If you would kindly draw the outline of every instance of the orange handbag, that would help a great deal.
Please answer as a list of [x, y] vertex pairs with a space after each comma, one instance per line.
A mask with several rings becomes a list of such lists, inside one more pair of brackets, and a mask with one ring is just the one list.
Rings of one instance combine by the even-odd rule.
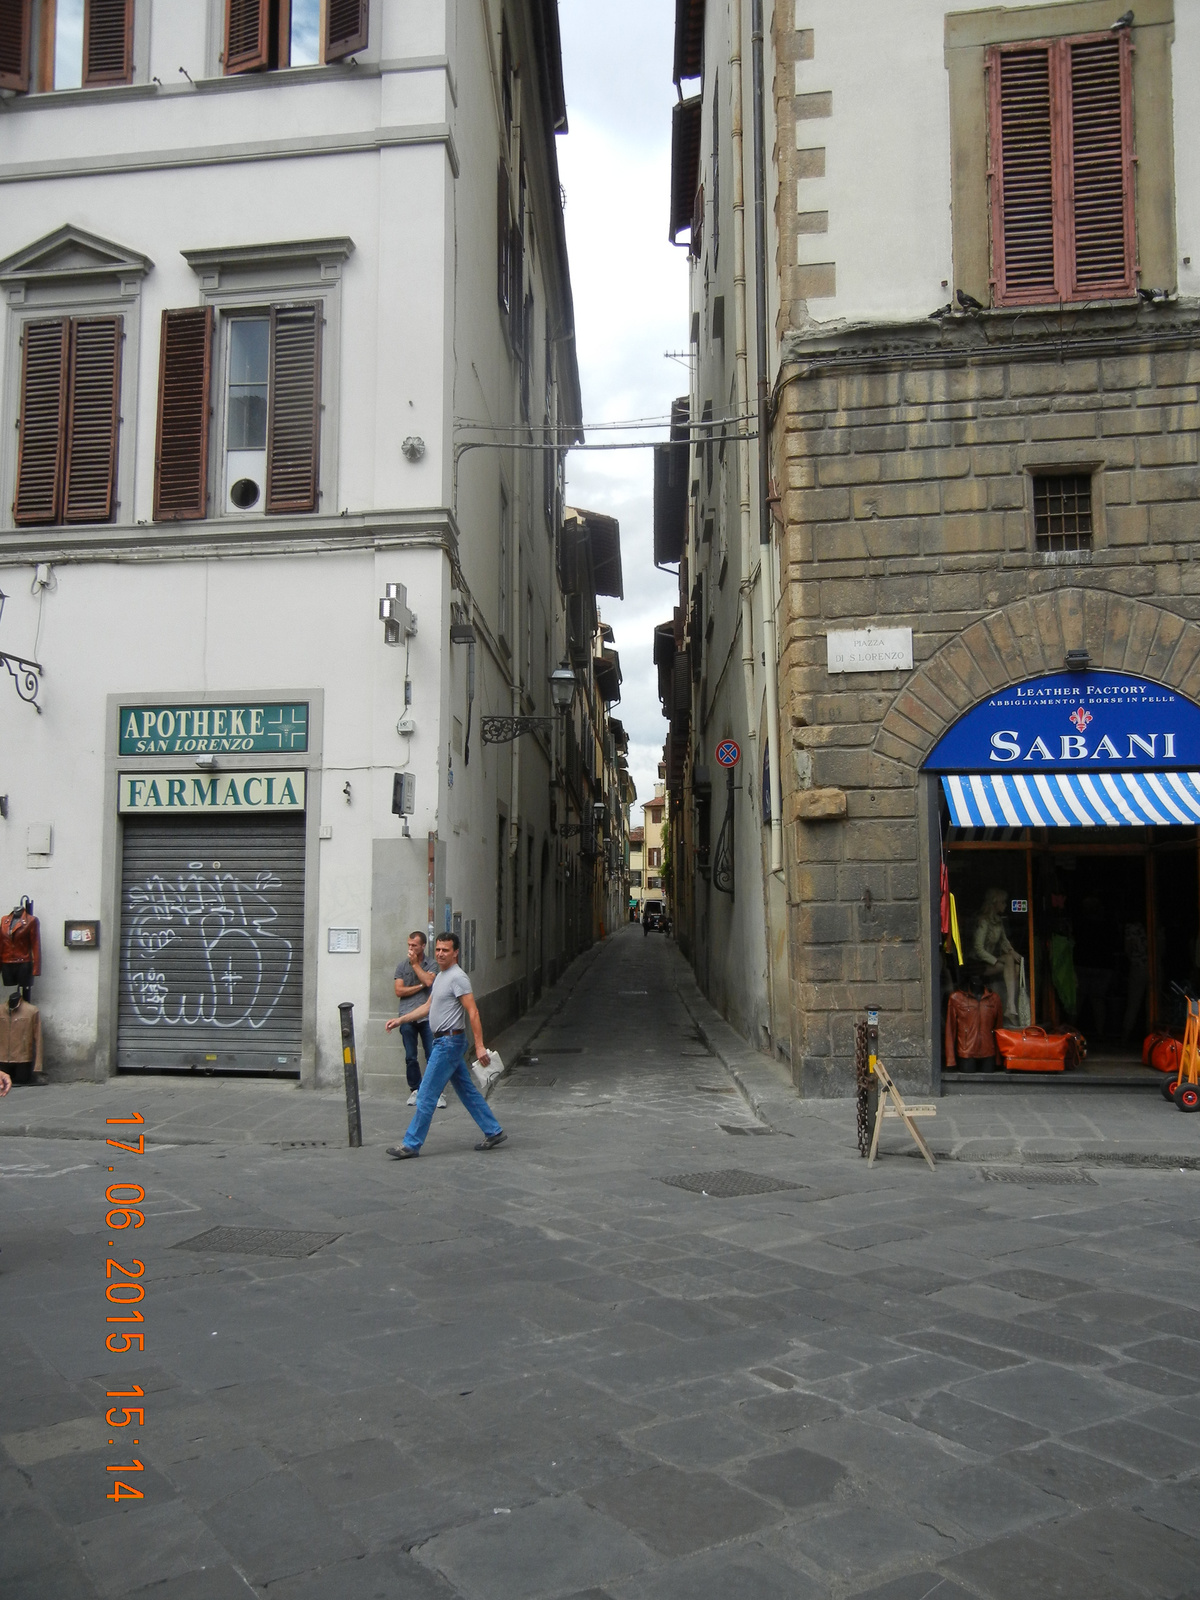
[[1007, 1071], [1057, 1072], [1078, 1064], [1086, 1054], [1086, 1042], [1081, 1034], [1074, 1032], [1050, 1035], [1042, 1027], [1030, 1026], [1023, 1029], [995, 1029], [996, 1047]]
[[1183, 1049], [1183, 1041], [1171, 1035], [1161, 1033], [1150, 1036], [1147, 1040], [1143, 1050], [1143, 1059], [1145, 1064], [1161, 1072], [1177, 1076]]

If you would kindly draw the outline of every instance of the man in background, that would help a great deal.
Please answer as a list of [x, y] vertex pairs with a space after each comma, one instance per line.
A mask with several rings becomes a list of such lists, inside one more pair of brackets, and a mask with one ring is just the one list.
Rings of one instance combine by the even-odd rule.
[[[397, 999], [409, 1002], [408, 1006], [401, 1006], [401, 1012], [420, 1005], [429, 997], [435, 974], [426, 968], [426, 935], [415, 929], [407, 940], [408, 956], [395, 969], [394, 988]], [[418, 1038], [423, 1048], [427, 1068], [434, 1046], [433, 1035], [428, 1020], [401, 1021], [400, 1028], [406, 1059], [406, 1078], [410, 1093], [407, 1104], [414, 1107], [422, 1079], [418, 1054]], [[437, 1105], [445, 1109], [446, 1099], [441, 1095]]]

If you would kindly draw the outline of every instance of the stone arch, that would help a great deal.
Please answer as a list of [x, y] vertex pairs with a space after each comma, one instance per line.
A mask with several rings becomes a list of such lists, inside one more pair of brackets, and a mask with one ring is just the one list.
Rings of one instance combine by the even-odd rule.
[[1020, 681], [1063, 670], [1067, 650], [1087, 648], [1093, 667], [1145, 676], [1200, 702], [1200, 626], [1162, 607], [1099, 589], [1068, 588], [1021, 600], [987, 615], [940, 648], [913, 676], [896, 697], [879, 726], [873, 746], [875, 775], [881, 779], [889, 764], [898, 763], [915, 774], [939, 737], [963, 714], [990, 695]]

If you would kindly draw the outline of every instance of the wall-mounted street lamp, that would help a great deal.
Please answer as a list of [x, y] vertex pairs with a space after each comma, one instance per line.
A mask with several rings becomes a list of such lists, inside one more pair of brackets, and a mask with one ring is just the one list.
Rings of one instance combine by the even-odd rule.
[[[36, 703], [40, 685], [40, 675], [43, 669], [37, 662], [0, 651], [0, 661], [12, 676], [19, 698], [32, 705], [39, 715], [42, 708]], [[0, 591], [0, 616], [2, 616], [6, 595]]]
[[552, 733], [558, 719], [565, 715], [571, 706], [577, 682], [575, 672], [564, 662], [549, 677], [550, 691], [556, 717], [520, 716], [482, 716], [481, 721], [481, 736], [484, 743], [497, 743], [510, 742], [524, 733], [540, 731], [548, 734]]

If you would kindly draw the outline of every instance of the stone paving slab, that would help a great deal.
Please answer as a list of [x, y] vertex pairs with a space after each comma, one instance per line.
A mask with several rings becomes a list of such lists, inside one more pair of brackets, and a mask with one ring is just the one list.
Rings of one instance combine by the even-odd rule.
[[[1200, 1173], [1092, 1162], [1097, 1127], [1116, 1150], [1118, 1113], [1042, 1102], [1030, 1113], [1007, 1105], [1010, 1166], [1051, 1136], [1088, 1183], [989, 1182], [983, 1161], [943, 1159], [935, 1173], [890, 1149], [872, 1169], [856, 1155], [849, 1104], [800, 1105], [773, 1064], [746, 1052], [736, 1071], [762, 1074], [758, 1097], [712, 1095], [733, 1069], [707, 1046], [674, 948], [635, 929], [611, 938], [555, 997], [492, 1098], [510, 1142], [481, 1156], [461, 1107], [437, 1115], [421, 1161], [397, 1165], [382, 1153], [408, 1120], [404, 1106], [369, 1098], [364, 1149], [345, 1148], [339, 1099], [270, 1085], [120, 1083], [25, 1091], [24, 1101], [105, 1090], [42, 1137], [14, 1136], [0, 1146], [0, 1588], [4, 1600], [280, 1600], [525, 1600], [1026, 1600], [1044, 1595], [1183, 1600], [1200, 1574]], [[145, 1264], [143, 1300], [145, 1352], [109, 1353], [106, 1260]], [[311, 1233], [330, 1240], [308, 1255], [179, 1248], [219, 1228]], [[142, 1157], [71, 1137], [113, 1106], [143, 1108], [153, 1134]], [[721, 1198], [664, 1184], [670, 1175], [736, 1170], [801, 1186]], [[141, 1228], [106, 1227], [108, 1167], [146, 1188]], [[955, 1127], [992, 1139], [1001, 1116], [979, 1096], [954, 1102]], [[144, 1415], [128, 1433], [105, 1421], [111, 1390], [139, 1388]], [[109, 1503], [109, 1463], [137, 1460], [144, 1500]], [[547, 1037], [567, 1046], [547, 1084], [532, 1060]], [[1133, 1141], [1149, 1136], [1150, 1099], [1128, 1096]], [[334, 1130], [324, 1144], [284, 1137], [322, 1124]], [[731, 1136], [768, 1118], [776, 1137]]]

